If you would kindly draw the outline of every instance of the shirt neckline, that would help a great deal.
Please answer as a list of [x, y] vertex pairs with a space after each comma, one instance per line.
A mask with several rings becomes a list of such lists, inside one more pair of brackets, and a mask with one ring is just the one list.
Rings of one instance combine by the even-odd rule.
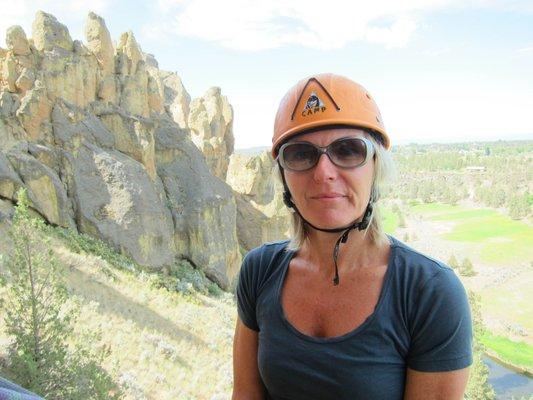
[[324, 337], [317, 337], [308, 335], [295, 328], [288, 320], [284, 312], [281, 300], [281, 292], [288, 268], [290, 262], [296, 253], [296, 250], [287, 250], [288, 255], [284, 261], [283, 269], [278, 282], [276, 292], [276, 306], [279, 316], [289, 331], [300, 338], [311, 342], [324, 344], [344, 341], [358, 334], [363, 331], [369, 326], [379, 313], [390, 286], [394, 272], [394, 268], [392, 267], [393, 261], [396, 255], [396, 249], [399, 243], [392, 236], [387, 235], [391, 248], [383, 285], [379, 297], [378, 301], [374, 310], [362, 323], [354, 329], [340, 336]]

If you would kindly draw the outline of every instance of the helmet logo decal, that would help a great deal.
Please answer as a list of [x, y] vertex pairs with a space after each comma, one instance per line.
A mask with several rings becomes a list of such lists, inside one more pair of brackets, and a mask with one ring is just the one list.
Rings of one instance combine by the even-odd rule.
[[[305, 117], [316, 113], [323, 112], [327, 109], [323, 101], [318, 97], [315, 91], [312, 91], [308, 98], [302, 111], [300, 116]], [[322, 84], [315, 78], [311, 78], [306, 84], [302, 90], [296, 103], [293, 111], [291, 115], [291, 120], [294, 120], [295, 115], [298, 106], [307, 87], [311, 82], [315, 82], [324, 93], [334, 106], [337, 111], [340, 111], [340, 108]]]
[[317, 107], [324, 107], [324, 104], [316, 94], [313, 90], [306, 103], [304, 110], [313, 109]]

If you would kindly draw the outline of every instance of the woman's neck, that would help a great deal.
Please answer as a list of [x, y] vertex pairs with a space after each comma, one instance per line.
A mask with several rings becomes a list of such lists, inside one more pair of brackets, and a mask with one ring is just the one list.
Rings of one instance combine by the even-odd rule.
[[[329, 276], [334, 267], [333, 252], [336, 242], [344, 232], [334, 233], [323, 232], [310, 228], [307, 239], [299, 252], [299, 256], [306, 261], [315, 272]], [[341, 243], [339, 248], [338, 263], [339, 273], [349, 270], [357, 269], [374, 264], [382, 249], [373, 244], [369, 236], [362, 231], [356, 230], [351, 230], [346, 243]]]

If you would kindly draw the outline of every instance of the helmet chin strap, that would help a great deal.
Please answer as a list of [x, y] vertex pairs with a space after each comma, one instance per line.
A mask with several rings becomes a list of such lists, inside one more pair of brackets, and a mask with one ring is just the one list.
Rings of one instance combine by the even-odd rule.
[[362, 219], [358, 222], [357, 220], [346, 226], [338, 228], [325, 229], [317, 227], [312, 224], [303, 217], [292, 200], [290, 192], [285, 179], [284, 172], [280, 165], [282, 179], [284, 188], [283, 199], [286, 206], [293, 209], [307, 225], [319, 231], [333, 233], [343, 232], [342, 234], [336, 242], [333, 253], [333, 257], [335, 268], [335, 275], [333, 279], [333, 283], [335, 286], [339, 284], [338, 264], [337, 263], [340, 245], [346, 243], [348, 236], [352, 229], [364, 230], [368, 227], [373, 210], [373, 198], [371, 196]]

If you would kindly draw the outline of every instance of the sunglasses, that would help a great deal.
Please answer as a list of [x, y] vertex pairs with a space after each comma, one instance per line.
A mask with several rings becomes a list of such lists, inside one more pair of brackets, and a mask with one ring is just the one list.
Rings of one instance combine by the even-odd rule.
[[306, 171], [316, 166], [322, 154], [326, 154], [332, 163], [337, 166], [343, 168], [353, 168], [363, 166], [374, 154], [374, 148], [371, 142], [365, 138], [342, 138], [334, 141], [325, 147], [321, 147], [309, 142], [289, 142], [282, 145], [279, 150], [278, 160], [283, 168], [288, 170], [301, 172]]

